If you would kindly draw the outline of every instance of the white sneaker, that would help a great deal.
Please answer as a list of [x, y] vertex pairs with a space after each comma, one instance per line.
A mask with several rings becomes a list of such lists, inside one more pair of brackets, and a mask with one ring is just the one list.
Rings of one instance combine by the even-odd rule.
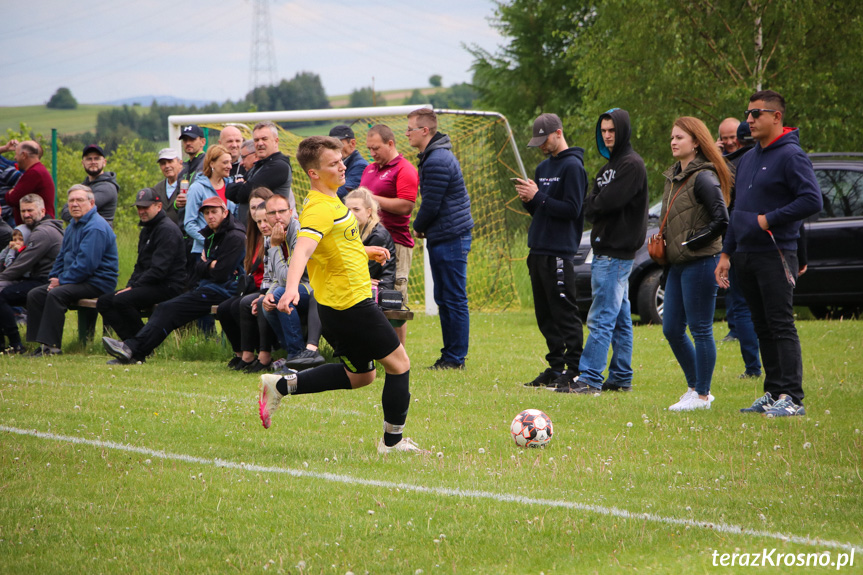
[[688, 389], [684, 394], [680, 396], [679, 400], [668, 408], [669, 411], [680, 411], [680, 407], [692, 396], [698, 397], [696, 392], [692, 389]]
[[380, 439], [377, 445], [377, 450], [379, 454], [385, 454], [393, 452], [411, 452], [419, 454], [429, 454], [432, 452], [419, 448], [418, 446], [411, 438], [404, 438], [393, 446], [386, 446], [382, 438]]
[[271, 424], [271, 416], [276, 411], [283, 396], [276, 390], [276, 385], [283, 376], [276, 374], [261, 374], [260, 379], [259, 412], [264, 429], [268, 429]]
[[[670, 411], [681, 411], [695, 409], [693, 408], [682, 409], [684, 405], [688, 405], [689, 400], [693, 397], [697, 399], [699, 398], [698, 393], [691, 389], [688, 389], [686, 393], [685, 393], [679, 398], [678, 402], [672, 405], [667, 409]], [[705, 402], [709, 404], [713, 402], [715, 398], [712, 394], [708, 394], [708, 400]]]
[[712, 398], [710, 395], [708, 400], [703, 400], [699, 398], [696, 393], [675, 405], [679, 406], [673, 411], [690, 411], [698, 409], [711, 409]]

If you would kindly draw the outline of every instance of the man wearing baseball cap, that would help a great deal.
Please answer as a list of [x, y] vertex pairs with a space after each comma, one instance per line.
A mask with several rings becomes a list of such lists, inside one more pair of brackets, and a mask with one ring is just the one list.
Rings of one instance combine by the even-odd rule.
[[182, 143], [183, 148], [189, 159], [184, 164], [183, 174], [181, 176], [181, 180], [185, 178], [191, 183], [202, 170], [204, 158], [204, 154], [203, 150], [206, 144], [206, 140], [202, 129], [196, 125], [183, 126], [179, 139]]
[[152, 188], [144, 188], [137, 193], [135, 204], [139, 217], [140, 232], [138, 246], [138, 257], [126, 287], [118, 291], [104, 294], [97, 299], [97, 311], [102, 314], [104, 324], [112, 328], [122, 340], [131, 337], [143, 328], [142, 312], [183, 292], [186, 278], [186, 259], [182, 232], [168, 217], [163, 208], [163, 196]]
[[209, 315], [213, 305], [217, 305], [235, 294], [239, 277], [244, 275], [243, 260], [245, 252], [245, 229], [239, 225], [218, 196], [205, 198], [200, 208], [208, 226], [201, 231], [205, 238], [203, 252], [195, 270], [198, 283], [194, 289], [164, 302], [156, 308], [148, 323], [133, 336], [122, 341], [103, 336], [103, 344], [107, 352], [123, 364], [144, 361], [172, 331], [196, 319]]
[[576, 302], [574, 259], [580, 243], [583, 226], [583, 201], [587, 187], [587, 179], [583, 161], [584, 150], [579, 147], [569, 147], [564, 137], [560, 117], [551, 113], [543, 113], [535, 120], [529, 146], [538, 147], [548, 157], [535, 169], [535, 180], [515, 178], [515, 188], [525, 208], [532, 216], [528, 237], [529, 253], [527, 263], [533, 293], [536, 317], [539, 329], [546, 341], [548, 352], [546, 359], [549, 365], [538, 377], [523, 385], [530, 387], [568, 388], [578, 371], [583, 345], [583, 328]]
[[[82, 154], [82, 165], [87, 175], [82, 184], [90, 188], [93, 192], [95, 198], [97, 211], [112, 227], [117, 205], [118, 195], [120, 189], [114, 172], [105, 172], [107, 162], [103, 148], [95, 143], [85, 147]], [[62, 209], [61, 218], [68, 224], [72, 219], [67, 205]]]
[[329, 131], [329, 136], [339, 139], [342, 143], [342, 159], [346, 169], [345, 174], [345, 184], [338, 188], [337, 195], [343, 202], [345, 196], [351, 191], [359, 187], [362, 176], [368, 162], [360, 153], [357, 149], [357, 144], [353, 130], [347, 125], [342, 124], [334, 127]]
[[178, 152], [172, 148], [164, 148], [159, 151], [157, 162], [164, 179], [151, 187], [161, 199], [165, 213], [170, 220], [182, 231], [186, 200], [186, 192], [181, 190], [180, 177], [184, 168], [183, 163]]

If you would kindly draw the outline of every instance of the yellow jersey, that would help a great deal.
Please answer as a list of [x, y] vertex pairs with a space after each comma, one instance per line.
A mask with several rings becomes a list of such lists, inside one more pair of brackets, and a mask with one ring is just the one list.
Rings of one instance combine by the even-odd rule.
[[371, 282], [368, 267], [369, 260], [362, 241], [357, 220], [339, 198], [329, 196], [313, 189], [307, 195], [299, 218], [300, 228], [298, 236], [312, 239], [318, 244], [307, 265], [311, 287], [318, 302], [334, 309], [343, 310], [371, 297]]

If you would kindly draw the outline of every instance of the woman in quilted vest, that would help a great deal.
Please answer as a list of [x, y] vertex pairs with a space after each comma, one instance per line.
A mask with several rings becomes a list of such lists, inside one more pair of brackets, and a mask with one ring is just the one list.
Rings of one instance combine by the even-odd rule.
[[[728, 224], [728, 204], [732, 182], [732, 176], [707, 127], [700, 119], [680, 116], [674, 123], [671, 133], [671, 152], [676, 161], [664, 174], [666, 180], [660, 221], [665, 222], [666, 255], [669, 262], [665, 292], [663, 319], [663, 332], [685, 376], [687, 389], [677, 402], [669, 407], [669, 411], [686, 411], [698, 409], [709, 409], [714, 398], [709, 392], [716, 359], [716, 349], [713, 333], [713, 322], [717, 289], [714, 273], [722, 246], [722, 236]], [[685, 332], [688, 325], [692, 339]]]

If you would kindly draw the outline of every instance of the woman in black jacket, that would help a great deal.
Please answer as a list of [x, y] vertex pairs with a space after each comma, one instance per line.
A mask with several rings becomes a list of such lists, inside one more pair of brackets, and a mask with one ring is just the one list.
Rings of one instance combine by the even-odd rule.
[[345, 204], [358, 220], [362, 241], [365, 246], [378, 246], [385, 247], [390, 253], [390, 258], [383, 266], [372, 259], [369, 260], [369, 270], [373, 289], [394, 289], [396, 264], [394, 243], [390, 234], [380, 222], [378, 203], [368, 188], [360, 187], [349, 193], [345, 198]]
[[[666, 180], [661, 216], [669, 266], [665, 291], [663, 318], [663, 332], [685, 376], [688, 389], [677, 402], [669, 407], [669, 411], [685, 411], [710, 408], [713, 397], [709, 392], [716, 359], [716, 348], [713, 336], [713, 322], [717, 285], [714, 274], [722, 246], [722, 236], [728, 225], [727, 207], [732, 183], [731, 173], [703, 121], [692, 117], [682, 117], [675, 120], [671, 133], [671, 152], [676, 161], [665, 173]], [[688, 325], [692, 339], [685, 333]]]

